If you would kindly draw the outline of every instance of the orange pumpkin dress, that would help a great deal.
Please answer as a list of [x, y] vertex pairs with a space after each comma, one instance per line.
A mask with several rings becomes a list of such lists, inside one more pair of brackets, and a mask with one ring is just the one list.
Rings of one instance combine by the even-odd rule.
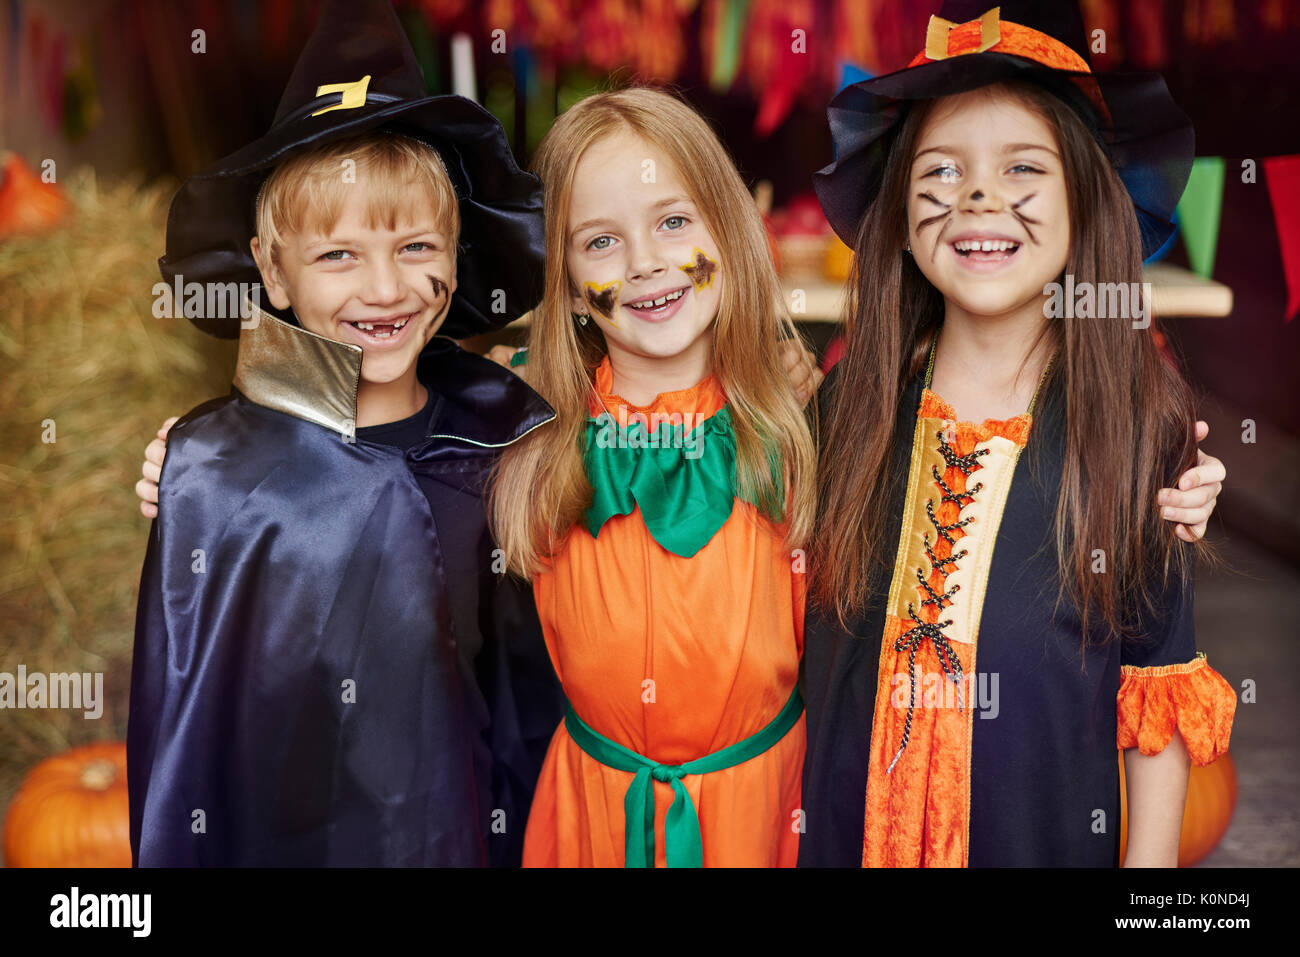
[[[755, 735], [783, 711], [796, 685], [803, 639], [804, 585], [801, 562], [784, 544], [781, 528], [763, 518], [752, 504], [735, 498], [728, 518], [704, 545], [688, 557], [668, 551], [649, 531], [640, 506], [606, 519], [593, 535], [587, 526], [574, 527], [546, 571], [534, 579], [535, 598], [550, 656], [573, 710], [597, 733], [658, 763], [678, 766]], [[771, 748], [736, 766], [681, 778], [698, 814], [703, 866], [794, 866], [801, 827], [800, 780], [804, 754], [803, 715]], [[634, 773], [608, 767], [585, 752], [560, 723], [543, 765], [528, 823], [523, 860], [525, 866], [623, 866], [625, 862], [625, 801]], [[646, 406], [635, 406], [612, 392], [612, 373], [606, 358], [597, 371], [591, 414], [690, 413], [708, 420], [725, 407], [725, 396], [713, 375], [689, 389], [661, 394]], [[654, 864], [665, 867], [665, 816], [675, 796], [668, 782], [654, 780]]]

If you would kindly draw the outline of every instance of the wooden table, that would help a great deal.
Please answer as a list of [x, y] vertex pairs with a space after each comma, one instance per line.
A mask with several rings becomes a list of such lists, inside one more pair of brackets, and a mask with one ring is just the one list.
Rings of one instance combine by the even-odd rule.
[[[1173, 317], [1223, 317], [1232, 313], [1233, 295], [1231, 288], [1222, 283], [1201, 277], [1187, 269], [1166, 263], [1156, 263], [1143, 267], [1143, 279], [1152, 284], [1153, 311], [1156, 316]], [[802, 304], [802, 310], [794, 312], [793, 317], [797, 322], [835, 323], [841, 321], [846, 288], [843, 283], [818, 277], [811, 277], [804, 281], [782, 280], [784, 299], [795, 310]], [[529, 315], [525, 314], [506, 328], [515, 329], [527, 327]]]
[[[1188, 316], [1224, 317], [1230, 314], [1233, 304], [1233, 294], [1230, 287], [1211, 279], [1205, 279], [1184, 268], [1164, 263], [1156, 263], [1143, 268], [1143, 280], [1152, 283], [1153, 309], [1154, 315], [1167, 317]], [[813, 276], [805, 281], [783, 280], [782, 285], [785, 301], [797, 310], [800, 304], [795, 294], [802, 292], [803, 313], [795, 312], [793, 318], [801, 322], [837, 322], [842, 319], [845, 290], [845, 284]]]

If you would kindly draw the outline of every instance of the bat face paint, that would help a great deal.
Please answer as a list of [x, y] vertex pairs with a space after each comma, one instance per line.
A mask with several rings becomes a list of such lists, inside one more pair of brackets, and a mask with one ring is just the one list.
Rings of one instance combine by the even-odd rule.
[[614, 280], [607, 283], [599, 284], [589, 281], [584, 284], [583, 290], [584, 298], [592, 308], [608, 322], [617, 326], [614, 316], [621, 284], [620, 280]]
[[445, 281], [429, 273], [426, 277], [430, 283], [434, 299], [435, 311], [429, 326], [435, 329], [439, 326], [449, 310], [451, 301], [449, 287]]
[[697, 291], [712, 287], [713, 279], [719, 268], [718, 264], [697, 247], [692, 250], [693, 260], [679, 267], [689, 278]]

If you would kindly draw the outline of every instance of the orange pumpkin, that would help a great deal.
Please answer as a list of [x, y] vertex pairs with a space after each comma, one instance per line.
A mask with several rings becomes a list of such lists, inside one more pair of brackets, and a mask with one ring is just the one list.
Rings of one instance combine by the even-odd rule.
[[7, 867], [131, 867], [125, 745], [119, 741], [82, 746], [44, 760], [27, 775], [9, 806], [4, 827], [4, 854]]
[[56, 225], [70, 209], [70, 203], [60, 188], [55, 183], [45, 183], [18, 153], [6, 152], [0, 153], [0, 240], [10, 236], [40, 233]]
[[[1207, 766], [1191, 766], [1179, 846], [1178, 867], [1191, 867], [1207, 856], [1216, 846], [1228, 829], [1235, 807], [1237, 795], [1237, 776], [1230, 754], [1225, 754]], [[1119, 759], [1121, 807], [1120, 814], [1120, 863], [1124, 860], [1127, 841], [1127, 805], [1123, 754], [1120, 750]]]

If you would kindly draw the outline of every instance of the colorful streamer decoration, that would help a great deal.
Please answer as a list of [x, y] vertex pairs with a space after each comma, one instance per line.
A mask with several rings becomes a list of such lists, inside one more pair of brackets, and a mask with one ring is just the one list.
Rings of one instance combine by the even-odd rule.
[[1300, 310], [1300, 155], [1264, 158], [1263, 167], [1272, 205], [1288, 294], [1285, 316], [1288, 323]]
[[1191, 268], [1198, 275], [1207, 278], [1212, 275], [1217, 247], [1225, 174], [1225, 163], [1223, 157], [1199, 157], [1194, 160], [1188, 183], [1177, 209]]

